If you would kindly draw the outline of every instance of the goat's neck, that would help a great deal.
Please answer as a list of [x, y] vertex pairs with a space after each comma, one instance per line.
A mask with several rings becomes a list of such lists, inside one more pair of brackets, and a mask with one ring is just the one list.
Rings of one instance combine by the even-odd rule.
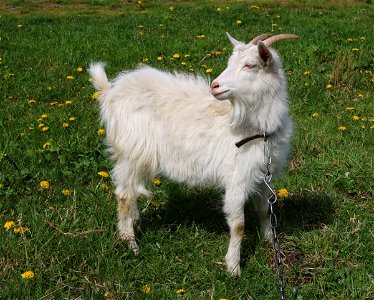
[[261, 95], [254, 95], [249, 103], [243, 99], [235, 99], [231, 100], [233, 106], [231, 118], [231, 126], [234, 128], [245, 131], [256, 131], [259, 133], [264, 133], [271, 134], [278, 130], [287, 117], [288, 115], [287, 93], [283, 90], [278, 90], [278, 91]]

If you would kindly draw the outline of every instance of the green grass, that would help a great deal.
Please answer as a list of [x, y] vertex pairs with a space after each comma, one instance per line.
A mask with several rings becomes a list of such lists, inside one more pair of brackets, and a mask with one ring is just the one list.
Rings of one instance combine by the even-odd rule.
[[[297, 33], [302, 39], [277, 44], [288, 78], [292, 114], [296, 127], [289, 170], [275, 182], [275, 189], [287, 188], [291, 196], [280, 200], [278, 211], [288, 297], [299, 300], [320, 299], [373, 299], [373, 155], [374, 27], [370, 25], [374, 16], [373, 7], [365, 2], [340, 4], [306, 1], [301, 4], [295, 1], [283, 5], [261, 2], [183, 2], [132, 1], [6, 1], [1, 3], [0, 78], [1, 93], [0, 111], [0, 299], [278, 299], [271, 246], [258, 239], [256, 216], [248, 206], [246, 233], [242, 249], [242, 277], [228, 277], [221, 263], [227, 249], [229, 236], [221, 209], [221, 192], [206, 188], [189, 188], [161, 178], [161, 186], [149, 185], [154, 192], [153, 199], [139, 199], [142, 216], [137, 232], [141, 255], [136, 258], [116, 236], [116, 204], [110, 179], [98, 175], [98, 171], [110, 171], [111, 165], [103, 144], [103, 135], [99, 135], [98, 107], [86, 72], [77, 71], [78, 67], [86, 68], [91, 61], [106, 60], [110, 77], [125, 69], [132, 68], [143, 62], [162, 69], [206, 74], [206, 69], [213, 69], [209, 76], [214, 79], [225, 67], [231, 48], [225, 34], [228, 30], [236, 39], [247, 40], [262, 32]], [[23, 235], [3, 227], [8, 220], [30, 229]], [[22, 279], [20, 275], [30, 269], [36, 274], [33, 280]], [[51, 184], [47, 189], [40, 187], [41, 180]], [[143, 292], [144, 285], [151, 288], [149, 295]], [[183, 295], [176, 293], [179, 288], [187, 291]], [[171, 59], [178, 52], [180, 59]], [[71, 195], [62, 194], [67, 188]]]

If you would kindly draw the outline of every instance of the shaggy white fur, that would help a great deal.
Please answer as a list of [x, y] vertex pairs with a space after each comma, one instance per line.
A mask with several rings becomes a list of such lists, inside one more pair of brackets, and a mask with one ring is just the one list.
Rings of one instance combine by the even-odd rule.
[[234, 46], [234, 51], [229, 60], [227, 69], [209, 85], [208, 80], [202, 77], [176, 73], [168, 73], [148, 67], [122, 73], [110, 83], [105, 73], [103, 63], [92, 64], [89, 70], [94, 85], [100, 92], [101, 119], [106, 128], [107, 142], [115, 162], [112, 174], [116, 188], [115, 193], [118, 200], [118, 226], [120, 235], [136, 253], [140, 250], [135, 240], [133, 225], [139, 217], [136, 200], [139, 195], [150, 195], [144, 185], [160, 173], [178, 182], [184, 182], [191, 185], [213, 185], [224, 189], [224, 208], [231, 235], [226, 261], [228, 271], [234, 275], [240, 275], [240, 247], [244, 231], [244, 204], [250, 195], [259, 214], [262, 233], [268, 238], [271, 231], [268, 215], [268, 193], [262, 181], [267, 168], [263, 165], [264, 154], [262, 139], [253, 140], [238, 148], [234, 144], [246, 137], [265, 133], [269, 135], [270, 146], [272, 159], [271, 170], [273, 174], [277, 174], [286, 166], [293, 126], [288, 113], [288, 99], [286, 82], [279, 57], [273, 49], [267, 48], [266, 42], [256, 41], [245, 44], [229, 37]]

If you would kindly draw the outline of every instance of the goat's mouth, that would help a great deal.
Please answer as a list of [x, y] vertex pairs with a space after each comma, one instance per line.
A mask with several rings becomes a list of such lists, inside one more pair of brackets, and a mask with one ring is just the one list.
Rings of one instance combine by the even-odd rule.
[[226, 91], [218, 92], [212, 91], [212, 95], [217, 99], [220, 100], [228, 98], [226, 97], [229, 91], [230, 90], [224, 90]]

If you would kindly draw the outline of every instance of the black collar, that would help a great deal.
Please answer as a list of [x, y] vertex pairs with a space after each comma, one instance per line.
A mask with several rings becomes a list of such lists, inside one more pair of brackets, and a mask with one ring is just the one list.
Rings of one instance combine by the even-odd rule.
[[246, 144], [246, 143], [259, 138], [263, 138], [266, 141], [270, 135], [266, 133], [262, 134], [259, 134], [249, 137], [243, 139], [236, 143], [235, 142], [236, 147], [240, 148], [242, 145]]

